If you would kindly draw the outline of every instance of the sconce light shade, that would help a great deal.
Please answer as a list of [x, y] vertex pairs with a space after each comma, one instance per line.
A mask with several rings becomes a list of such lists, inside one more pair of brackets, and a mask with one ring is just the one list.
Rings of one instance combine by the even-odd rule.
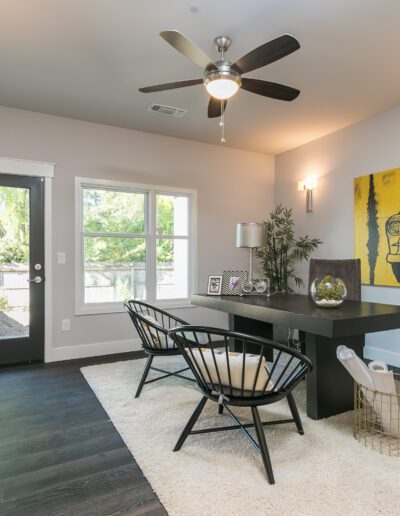
[[237, 223], [237, 228], [236, 247], [241, 248], [257, 248], [265, 246], [265, 233], [264, 229], [263, 224], [259, 223]]
[[311, 176], [306, 179], [298, 182], [298, 191], [311, 190], [317, 189], [318, 185], [318, 180], [316, 176]]

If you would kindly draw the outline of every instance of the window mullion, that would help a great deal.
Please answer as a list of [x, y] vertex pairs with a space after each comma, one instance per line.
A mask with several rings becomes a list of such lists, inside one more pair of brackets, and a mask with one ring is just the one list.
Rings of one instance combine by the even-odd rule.
[[82, 231], [82, 233], [84, 237], [102, 238], [131, 238], [133, 239], [138, 238], [142, 238], [142, 239], [146, 237], [146, 234], [124, 233], [101, 232], [88, 232]]

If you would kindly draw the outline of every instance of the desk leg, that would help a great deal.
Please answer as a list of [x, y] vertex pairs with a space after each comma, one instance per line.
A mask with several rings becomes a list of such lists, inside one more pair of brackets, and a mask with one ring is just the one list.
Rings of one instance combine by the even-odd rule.
[[[244, 333], [257, 337], [273, 340], [273, 325], [266, 322], [248, 318], [231, 314], [229, 314], [229, 330]], [[241, 352], [240, 346], [234, 341], [230, 343], [232, 351]], [[250, 345], [247, 351], [250, 353], [254, 352], [259, 353], [259, 346], [252, 349]], [[272, 360], [272, 351], [266, 353], [266, 359], [270, 361]]]
[[340, 345], [345, 345], [354, 350], [358, 356], [363, 357], [364, 335], [332, 339], [311, 334], [306, 334], [306, 355], [312, 361], [314, 368], [312, 372], [307, 375], [307, 415], [313, 419], [319, 419], [324, 418], [350, 410], [354, 409], [354, 392], [353, 379], [336, 357], [336, 348]]

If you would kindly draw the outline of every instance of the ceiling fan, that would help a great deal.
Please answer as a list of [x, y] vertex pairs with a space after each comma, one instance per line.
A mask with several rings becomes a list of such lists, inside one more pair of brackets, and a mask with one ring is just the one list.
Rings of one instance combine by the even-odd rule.
[[215, 38], [215, 44], [222, 57], [215, 62], [209, 57], [196, 45], [178, 30], [160, 32], [160, 36], [177, 50], [190, 60], [204, 69], [203, 78], [162, 84], [139, 88], [140, 92], [147, 93], [187, 87], [204, 83], [210, 97], [208, 108], [208, 118], [222, 117], [228, 101], [240, 88], [259, 95], [285, 101], [292, 101], [299, 95], [300, 91], [294, 88], [277, 83], [255, 79], [242, 77], [242, 75], [265, 66], [286, 56], [299, 49], [301, 44], [292, 36], [287, 34], [270, 41], [254, 49], [233, 63], [225, 59], [225, 53], [231, 45], [231, 39], [225, 35]]

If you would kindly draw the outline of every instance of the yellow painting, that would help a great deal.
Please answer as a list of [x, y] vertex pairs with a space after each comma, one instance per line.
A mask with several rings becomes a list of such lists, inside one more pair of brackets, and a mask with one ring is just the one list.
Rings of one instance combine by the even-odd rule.
[[398, 168], [355, 178], [354, 183], [355, 246], [355, 257], [361, 259], [361, 269], [362, 283], [369, 285], [392, 286], [400, 286], [400, 168]]

